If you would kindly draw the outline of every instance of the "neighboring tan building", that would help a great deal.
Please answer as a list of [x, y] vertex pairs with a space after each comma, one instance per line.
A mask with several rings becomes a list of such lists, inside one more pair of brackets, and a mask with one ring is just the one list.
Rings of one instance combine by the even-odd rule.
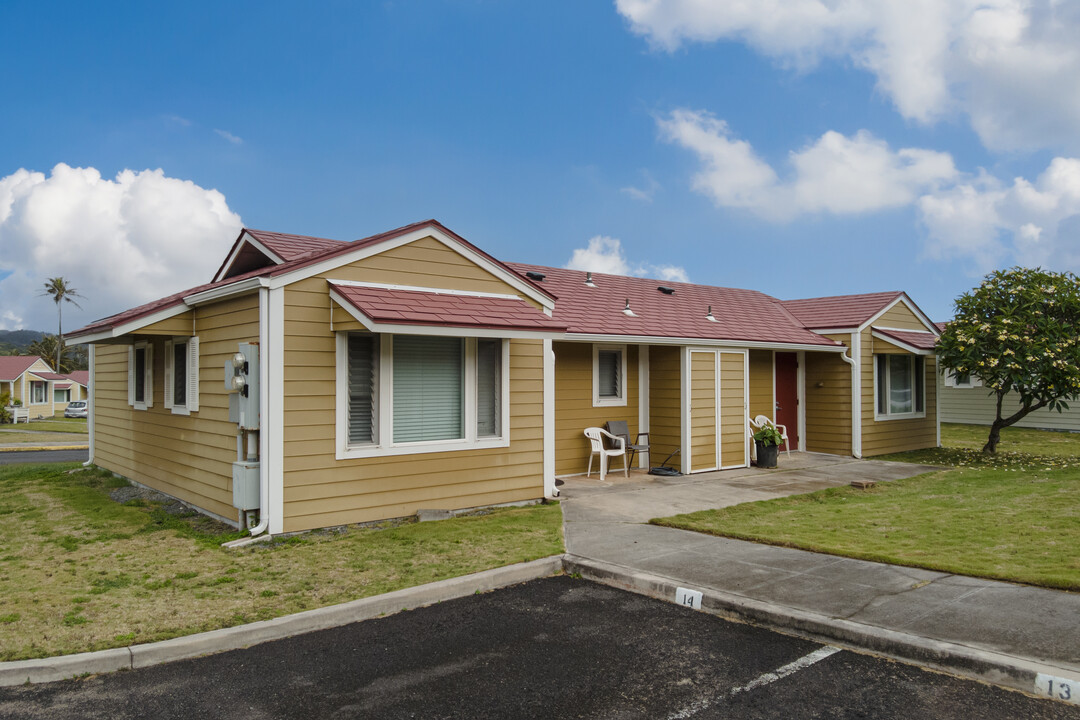
[[212, 282], [102, 320], [67, 335], [90, 345], [91, 461], [102, 467], [167, 493], [234, 524], [259, 521], [253, 532], [277, 533], [411, 515], [420, 509], [459, 509], [555, 497], [555, 477], [585, 472], [589, 451], [583, 428], [626, 419], [632, 433], [649, 432], [652, 451], [639, 465], [657, 464], [672, 452], [683, 473], [748, 466], [747, 415], [765, 414], [786, 425], [794, 449], [862, 456], [937, 445], [935, 328], [903, 292], [783, 302], [762, 293], [499, 262], [433, 220], [352, 242], [243, 230]]
[[[22, 406], [28, 409], [30, 418], [44, 418], [63, 413], [70, 401], [85, 399], [89, 372], [82, 370], [70, 375], [56, 374], [50, 365], [38, 355], [28, 356], [0, 356], [0, 391], [9, 391], [13, 400], [19, 400]], [[76, 375], [82, 372], [81, 381]]]

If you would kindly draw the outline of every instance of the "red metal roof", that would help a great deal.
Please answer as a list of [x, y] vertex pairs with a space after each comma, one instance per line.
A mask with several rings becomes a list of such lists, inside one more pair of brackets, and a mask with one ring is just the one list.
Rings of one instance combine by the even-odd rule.
[[69, 380], [68, 376], [61, 374], [50, 372], [32, 371], [32, 374], [45, 380], [54, 381], [65, 381]]
[[0, 381], [13, 381], [19, 377], [37, 361], [42, 358], [33, 354], [32, 356], [0, 356]]
[[521, 299], [485, 297], [434, 292], [367, 287], [330, 283], [330, 287], [346, 301], [374, 322], [396, 325], [414, 325], [535, 331], [565, 332], [566, 326]]
[[[807, 330], [786, 310], [779, 300], [758, 291], [717, 287], [596, 273], [592, 276], [595, 287], [585, 286], [586, 273], [582, 271], [512, 263], [510, 267], [523, 274], [529, 271], [543, 273], [546, 277], [541, 283], [552, 290], [559, 299], [553, 317], [566, 324], [570, 333], [724, 340], [785, 344], [836, 346], [835, 342]], [[675, 292], [669, 295], [658, 291], [659, 285], [673, 288]], [[627, 300], [635, 316], [627, 316], [623, 311]], [[716, 321], [707, 320], [706, 315], [710, 306]]]
[[858, 327], [867, 321], [904, 293], [898, 291], [825, 297], [783, 301], [784, 307], [790, 312], [807, 328], [821, 329]]
[[[351, 242], [340, 242], [317, 252], [311, 252], [298, 256], [279, 265], [272, 265], [218, 281], [194, 287], [99, 320], [66, 334], [66, 338], [75, 338], [110, 329], [166, 309], [182, 305], [184, 297], [203, 291], [225, 286], [254, 277], [273, 277], [290, 272], [367, 247], [381, 243], [425, 227], [437, 229], [450, 236], [479, 255], [505, 270], [509, 274], [515, 274], [511, 268], [484, 252], [434, 220], [427, 220]], [[543, 294], [555, 299], [546, 289], [526, 278], [521, 278], [524, 282]], [[282, 236], [296, 238], [304, 236]]]
[[315, 237], [246, 229], [245, 232], [253, 237], [286, 262], [297, 259], [311, 253], [322, 252], [350, 244], [344, 241]]
[[77, 370], [65, 376], [78, 384], [84, 386], [88, 386], [89, 380], [89, 370]]
[[920, 332], [893, 330], [886, 330], [878, 328], [873, 329], [880, 334], [917, 348], [927, 350], [931, 350], [935, 348], [937, 341], [937, 336], [929, 332]]

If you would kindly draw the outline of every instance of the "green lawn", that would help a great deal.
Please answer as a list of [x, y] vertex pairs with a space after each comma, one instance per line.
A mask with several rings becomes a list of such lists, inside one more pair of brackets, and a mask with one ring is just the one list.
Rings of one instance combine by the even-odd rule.
[[56, 417], [43, 420], [32, 420], [29, 424], [18, 423], [18, 429], [28, 429], [33, 431], [52, 432], [80, 433], [85, 434], [88, 432], [87, 420], [84, 418], [65, 418], [61, 416]]
[[152, 641], [284, 615], [563, 552], [560, 508], [555, 504], [493, 510], [489, 513], [437, 522], [403, 524], [382, 529], [354, 527], [302, 534], [237, 550], [222, 549], [220, 543], [240, 535], [198, 514], [183, 518], [167, 514], [157, 505], [135, 500], [122, 506], [109, 498], [108, 490], [127, 484], [98, 469], [69, 472], [78, 465], [0, 467], [0, 661], [73, 653]]
[[1074, 448], [1078, 436], [1020, 429], [1009, 433], [1011, 450], [989, 459], [970, 447], [983, 428], [942, 425], [942, 439], [947, 448], [895, 455], [889, 459], [952, 465], [952, 469], [880, 484], [869, 490], [841, 488], [653, 520], [657, 524], [742, 539], [883, 562], [1080, 591], [1080, 457], [1066, 453], [1070, 443]]

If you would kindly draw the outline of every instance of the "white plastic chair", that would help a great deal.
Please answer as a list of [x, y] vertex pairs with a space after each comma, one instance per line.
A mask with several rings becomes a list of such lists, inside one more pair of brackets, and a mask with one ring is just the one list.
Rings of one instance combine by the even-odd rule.
[[781, 434], [785, 448], [785, 453], [790, 457], [790, 444], [785, 425], [774, 423], [771, 419], [764, 415], [759, 415], [752, 419], [748, 418], [748, 433], [751, 439], [751, 449], [752, 459], [756, 461], [756, 443], [753, 442], [753, 435], [759, 430], [766, 426], [773, 426]]
[[[589, 427], [584, 430], [584, 434], [589, 440], [591, 447], [587, 477], [591, 476], [591, 466], [595, 455], [600, 455], [600, 479], [602, 483], [605, 479], [610, 457], [623, 456], [624, 476], [628, 478], [628, 470], [625, 439], [614, 435], [599, 427]], [[605, 447], [604, 436], [615, 442], [616, 447], [609, 448]]]

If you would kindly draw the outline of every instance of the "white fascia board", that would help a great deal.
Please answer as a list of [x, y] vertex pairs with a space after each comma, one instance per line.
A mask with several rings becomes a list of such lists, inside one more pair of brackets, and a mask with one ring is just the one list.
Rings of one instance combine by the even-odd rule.
[[263, 244], [257, 240], [246, 231], [238, 242], [237, 242], [227, 258], [220, 271], [212, 280], [216, 282], [224, 278], [228, 273], [245, 244], [250, 244], [262, 253], [277, 265], [283, 264], [284, 260], [279, 256]]
[[151, 324], [174, 317], [192, 309], [185, 304], [181, 304], [167, 308], [118, 326], [95, 333], [86, 335], [70, 335], [65, 337], [69, 340], [77, 342], [77, 344], [93, 343], [115, 338], [135, 332]]
[[554, 300], [538, 291], [519, 277], [465, 247], [435, 227], [425, 226], [400, 236], [357, 249], [272, 278], [270, 288], [276, 288], [330, 271], [342, 266], [416, 241], [426, 237], [430, 237], [494, 275], [512, 287], [546, 308], [554, 308]]
[[684, 338], [649, 336], [633, 336], [577, 333], [566, 333], [561, 340], [597, 343], [613, 343], [716, 347], [727, 347], [743, 349], [773, 349], [783, 351], [805, 350], [844, 353], [848, 346], [841, 345], [833, 346], [771, 343], [755, 341], [719, 340], [700, 338]]
[[876, 329], [872, 329], [872, 337], [897, 346], [913, 354], [918, 355], [929, 356], [934, 355], [934, 351], [915, 347], [903, 341], [877, 331]]
[[184, 297], [184, 303], [190, 307], [227, 298], [233, 296], [250, 292], [263, 287], [269, 287], [269, 281], [264, 277], [255, 277], [227, 285], [198, 292]]
[[345, 286], [414, 292], [422, 292], [435, 294], [472, 297], [515, 300], [520, 301], [520, 297], [512, 294], [465, 291], [440, 288], [400, 285], [369, 282], [328, 279], [327, 282], [334, 285]]
[[330, 296], [340, 307], [371, 332], [383, 334], [495, 338], [528, 339], [543, 339], [560, 340], [565, 337], [565, 333], [554, 331], [530, 331], [511, 329], [447, 326], [383, 323], [376, 322], [345, 299], [338, 293], [331, 289]]
[[874, 322], [898, 304], [904, 304], [935, 336], [940, 334], [933, 322], [907, 297], [906, 293], [903, 293], [891, 302], [865, 322], [859, 326], [858, 331], [861, 331], [872, 325]]
[[852, 327], [848, 328], [808, 328], [808, 331], [821, 335], [834, 334], [851, 334], [859, 331], [858, 327]]

